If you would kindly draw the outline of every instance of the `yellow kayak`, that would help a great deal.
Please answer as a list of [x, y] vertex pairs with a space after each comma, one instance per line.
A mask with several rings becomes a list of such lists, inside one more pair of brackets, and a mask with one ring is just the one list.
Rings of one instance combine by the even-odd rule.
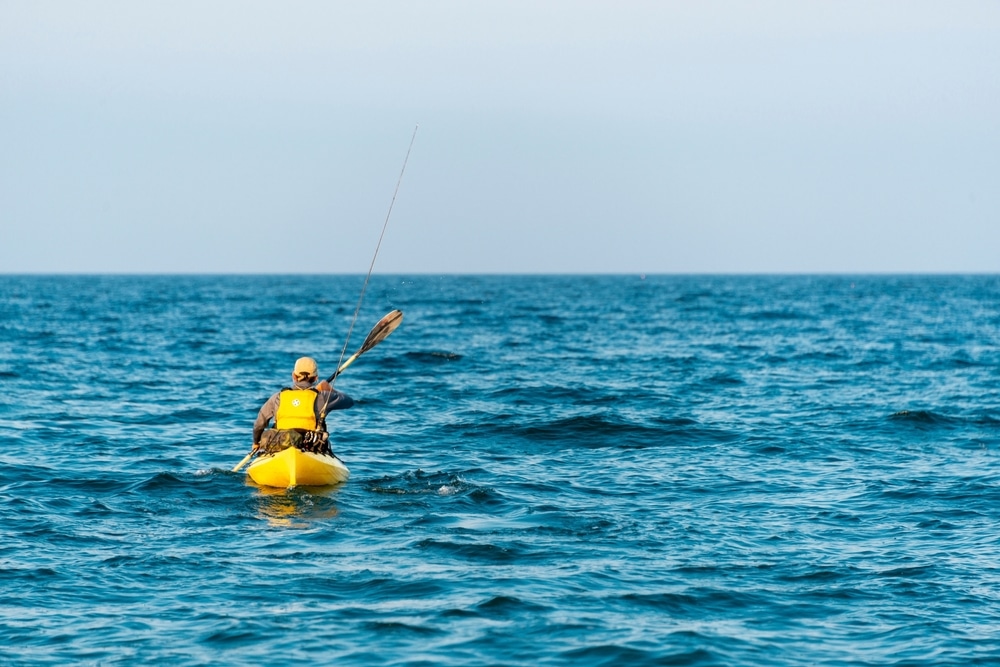
[[262, 486], [285, 488], [297, 486], [326, 486], [346, 481], [349, 477], [349, 470], [338, 458], [309, 452], [303, 452], [293, 446], [273, 454], [260, 456], [248, 467], [247, 472], [253, 481]]

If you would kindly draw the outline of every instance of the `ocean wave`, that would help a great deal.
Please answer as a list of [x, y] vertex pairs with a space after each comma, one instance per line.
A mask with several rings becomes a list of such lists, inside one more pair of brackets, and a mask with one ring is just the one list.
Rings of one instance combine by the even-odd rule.
[[[0, 277], [0, 408], [7, 446], [0, 453], [1, 605], [0, 654], [28, 664], [315, 664], [498, 664], [913, 665], [998, 663], [1000, 642], [989, 630], [1000, 623], [990, 572], [1000, 555], [992, 524], [1000, 498], [1000, 397], [995, 380], [997, 278], [676, 276], [622, 277], [374, 277], [361, 327], [395, 306], [410, 314], [404, 326], [353, 365], [342, 386], [358, 403], [337, 417], [336, 447], [350, 453], [351, 481], [333, 488], [267, 489], [229, 470], [247, 451], [247, 436], [261, 402], [283, 383], [297, 355], [337, 358], [363, 276], [308, 277]], [[53, 382], [26, 371], [41, 361], [56, 372]]]
[[608, 447], [628, 449], [659, 447], [682, 444], [707, 444], [731, 440], [734, 436], [730, 433], [719, 429], [707, 428], [688, 418], [660, 418], [645, 424], [630, 421], [616, 415], [600, 414], [590, 414], [551, 420], [504, 425], [503, 432], [518, 436], [531, 443], [551, 444], [573, 448], [601, 448]]
[[908, 424], [920, 427], [925, 426], [954, 426], [960, 424], [961, 420], [957, 418], [928, 410], [902, 410], [889, 415], [888, 419], [893, 422]]
[[435, 365], [462, 360], [462, 355], [457, 353], [442, 351], [412, 351], [404, 354], [403, 356], [406, 360], [420, 364]]

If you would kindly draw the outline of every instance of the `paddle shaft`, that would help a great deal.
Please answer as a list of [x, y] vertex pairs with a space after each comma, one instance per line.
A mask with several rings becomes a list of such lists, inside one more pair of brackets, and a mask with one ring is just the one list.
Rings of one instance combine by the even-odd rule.
[[336, 379], [339, 375], [360, 356], [360, 352], [354, 354], [346, 360], [344, 362], [326, 381], [329, 383]]
[[256, 449], [254, 449], [244, 457], [232, 470], [232, 472], [237, 472], [253, 457], [256, 452]]

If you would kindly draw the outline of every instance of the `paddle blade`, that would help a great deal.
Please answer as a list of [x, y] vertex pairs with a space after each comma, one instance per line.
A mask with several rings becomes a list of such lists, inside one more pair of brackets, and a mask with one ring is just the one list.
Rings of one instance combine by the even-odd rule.
[[362, 345], [357, 354], [359, 356], [371, 349], [386, 338], [401, 324], [403, 317], [403, 313], [398, 310], [393, 310], [382, 318], [373, 328], [368, 335]]
[[387, 337], [401, 324], [403, 316], [402, 312], [398, 310], [393, 310], [382, 318], [371, 330], [360, 349], [350, 357], [331, 375], [327, 378], [327, 382], [332, 382], [351, 364], [360, 356], [371, 349]]

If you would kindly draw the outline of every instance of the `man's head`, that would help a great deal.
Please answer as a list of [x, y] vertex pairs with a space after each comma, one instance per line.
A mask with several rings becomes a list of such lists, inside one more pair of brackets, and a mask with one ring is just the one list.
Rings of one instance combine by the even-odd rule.
[[294, 367], [292, 375], [293, 379], [297, 382], [305, 381], [314, 382], [318, 376], [318, 370], [316, 362], [313, 358], [307, 357], [302, 357], [297, 360]]

